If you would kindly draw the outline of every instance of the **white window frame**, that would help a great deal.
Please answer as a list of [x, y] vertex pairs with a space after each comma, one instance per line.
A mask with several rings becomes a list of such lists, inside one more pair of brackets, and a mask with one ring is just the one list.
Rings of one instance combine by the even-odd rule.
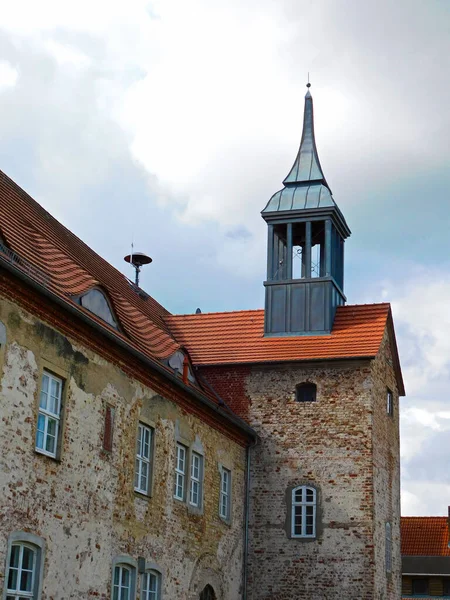
[[[57, 457], [59, 445], [59, 437], [61, 421], [61, 413], [62, 399], [64, 380], [54, 375], [45, 369], [42, 373], [37, 423], [36, 424], [36, 439], [35, 448], [36, 452], [40, 453], [53, 458]], [[48, 425], [50, 420], [55, 422], [55, 443], [53, 452], [46, 450], [48, 434]], [[49, 403], [50, 391], [52, 382], [59, 384], [59, 396], [52, 396], [56, 401], [56, 412], [49, 410]], [[38, 447], [38, 437], [39, 433], [43, 433], [43, 447]], [[38, 429], [40, 417], [44, 418], [44, 431]], [[44, 381], [45, 377], [48, 381], [47, 393], [43, 391]], [[46, 396], [46, 401], [45, 406], [42, 406], [44, 393]]]
[[[136, 443], [135, 472], [135, 484], [134, 489], [135, 491], [146, 495], [150, 494], [150, 488], [152, 472], [152, 463], [153, 437], [154, 433], [153, 429], [144, 423], [139, 422], [138, 427], [138, 433]], [[143, 475], [145, 468], [147, 472], [146, 481], [146, 485], [142, 485]], [[145, 441], [145, 437], [148, 433], [148, 445]]]
[[202, 490], [203, 468], [203, 456], [197, 452], [193, 451], [191, 452], [190, 471], [189, 498], [189, 504], [196, 508], [201, 508], [202, 504]]
[[221, 471], [220, 497], [219, 502], [219, 516], [229, 522], [231, 513], [231, 470], [230, 470], [222, 466]]
[[[161, 573], [154, 569], [148, 569], [142, 574], [141, 581], [141, 591], [140, 600], [161, 600]], [[149, 590], [148, 582], [149, 582], [151, 577], [154, 577], [156, 581], [156, 590]]]
[[[175, 474], [174, 497], [175, 499], [183, 501], [185, 500], [186, 484], [186, 473], [188, 453], [188, 448], [183, 444], [177, 442], [176, 446], [175, 467]], [[181, 495], [178, 493], [181, 487]], [[183, 455], [183, 459], [181, 461], [181, 455]]]
[[393, 415], [393, 395], [392, 391], [388, 388], [386, 394], [386, 406], [387, 414], [391, 416]]
[[[135, 600], [136, 594], [136, 584], [137, 562], [129, 556], [119, 556], [114, 558], [112, 566], [111, 596], [111, 600]], [[123, 570], [127, 570], [130, 574], [130, 584], [126, 595], [122, 594], [123, 589], [120, 583]], [[115, 577], [117, 569], [119, 573], [119, 586], [115, 582]], [[115, 595], [117, 590], [117, 596]]]
[[[312, 539], [316, 537], [316, 526], [317, 504], [317, 490], [313, 487], [305, 485], [295, 487], [292, 491], [291, 501], [292, 499], [291, 513], [291, 537], [296, 538], [303, 538]], [[298, 510], [301, 515], [301, 529], [300, 533], [296, 532], [295, 518]], [[307, 533], [307, 517], [311, 517], [310, 510], [312, 508], [312, 533]], [[296, 501], [296, 492], [302, 490], [302, 501]], [[307, 499], [307, 492], [312, 492], [313, 499], [309, 501]]]
[[392, 527], [390, 522], [385, 522], [385, 553], [386, 573], [392, 573]]
[[[6, 559], [6, 569], [4, 581], [3, 595], [3, 599], [9, 598], [20, 599], [29, 598], [33, 600], [40, 600], [42, 592], [43, 568], [45, 548], [45, 543], [43, 539], [30, 533], [19, 531], [11, 533], [8, 539], [8, 543]], [[19, 547], [20, 549], [17, 583], [19, 583], [21, 579], [23, 552], [25, 548], [30, 549], [33, 553], [32, 581], [31, 590], [27, 591], [21, 591], [17, 589], [8, 588], [10, 570], [11, 568], [11, 560], [14, 547]]]

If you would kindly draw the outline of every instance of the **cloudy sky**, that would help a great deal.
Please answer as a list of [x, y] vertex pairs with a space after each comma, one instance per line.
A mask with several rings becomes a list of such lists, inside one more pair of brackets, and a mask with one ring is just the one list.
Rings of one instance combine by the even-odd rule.
[[403, 514], [445, 514], [450, 503], [450, 167], [450, 5], [448, 0], [226, 0], [80, 0], [0, 1], [0, 168], [92, 247], [131, 278], [132, 274], [121, 258], [134, 247], [151, 255], [155, 262], [143, 273], [142, 286], [173, 312], [212, 311], [262, 307], [267, 229], [259, 214], [292, 165], [300, 138], [306, 77], [311, 73], [319, 154], [328, 181], [353, 233], [346, 245], [346, 292], [350, 304], [391, 300], [408, 396], [401, 405], [402, 441]]

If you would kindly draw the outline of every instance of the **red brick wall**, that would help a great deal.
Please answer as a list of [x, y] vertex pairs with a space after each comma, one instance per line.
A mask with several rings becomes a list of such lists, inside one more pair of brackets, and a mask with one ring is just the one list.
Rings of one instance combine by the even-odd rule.
[[251, 400], [246, 391], [247, 383], [248, 378], [251, 372], [251, 367], [245, 366], [233, 365], [229, 366], [202, 367], [199, 374], [213, 387], [216, 392], [233, 411], [242, 418], [248, 421]]

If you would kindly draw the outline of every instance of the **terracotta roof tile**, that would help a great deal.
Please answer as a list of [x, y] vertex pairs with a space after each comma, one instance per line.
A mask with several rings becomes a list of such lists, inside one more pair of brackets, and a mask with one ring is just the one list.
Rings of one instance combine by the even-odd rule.
[[401, 554], [404, 556], [450, 556], [448, 519], [445, 517], [401, 517]]
[[194, 363], [198, 365], [208, 365], [326, 359], [373, 357], [378, 353], [390, 312], [390, 305], [386, 303], [366, 305], [347, 305], [337, 309], [333, 330], [330, 335], [308, 336], [264, 337], [264, 311], [260, 310], [184, 315], [165, 315], [165, 320], [178, 341], [187, 348]]

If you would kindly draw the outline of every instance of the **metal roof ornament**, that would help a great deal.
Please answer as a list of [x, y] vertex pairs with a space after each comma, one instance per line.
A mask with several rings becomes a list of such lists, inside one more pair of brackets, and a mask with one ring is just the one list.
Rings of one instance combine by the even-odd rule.
[[332, 195], [331, 189], [326, 180], [319, 159], [315, 139], [314, 129], [313, 100], [309, 90], [311, 86], [308, 75], [307, 91], [305, 98], [303, 129], [300, 145], [294, 164], [283, 182], [284, 187], [273, 195], [262, 212], [263, 214], [275, 212], [330, 207], [337, 207]]
[[326, 181], [321, 167], [316, 146], [314, 130], [313, 105], [313, 100], [309, 89], [311, 85], [308, 81], [307, 86], [308, 90], [305, 96], [304, 116], [302, 137], [298, 153], [293, 165], [289, 173], [282, 183], [286, 186], [291, 186], [296, 184], [309, 182], [320, 183], [326, 186], [331, 194], [331, 190]]

